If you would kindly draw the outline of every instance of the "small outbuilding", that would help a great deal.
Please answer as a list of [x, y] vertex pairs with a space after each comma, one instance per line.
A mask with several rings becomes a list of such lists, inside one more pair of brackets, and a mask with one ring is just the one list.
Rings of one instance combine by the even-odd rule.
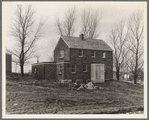
[[38, 63], [32, 64], [32, 74], [35, 79], [39, 80], [43, 80], [48, 79], [46, 80], [52, 79], [56, 79], [56, 63], [54, 62], [42, 62]]
[[11, 73], [12, 71], [12, 58], [11, 54], [6, 53], [6, 73]]

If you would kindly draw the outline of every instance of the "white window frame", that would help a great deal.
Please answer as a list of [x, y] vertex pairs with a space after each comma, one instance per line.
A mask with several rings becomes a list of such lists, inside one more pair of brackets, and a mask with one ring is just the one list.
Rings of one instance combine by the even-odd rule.
[[104, 65], [104, 72], [106, 72], [106, 65]]
[[[76, 73], [76, 64], [72, 64], [71, 67], [71, 73], [74, 74]], [[73, 68], [74, 70], [74, 72], [72, 72], [72, 66], [75, 65], [75, 68]]]
[[[83, 50], [81, 50], [82, 52], [81, 51], [81, 56], [79, 54], [79, 57], [84, 57], [83, 56]], [[79, 52], [80, 54], [80, 49]]]
[[94, 56], [93, 57], [91, 52], [91, 57], [94, 58], [95, 58], [95, 51], [91, 51], [94, 52]]
[[62, 64], [59, 64], [58, 70], [59, 68], [59, 74], [62, 74], [61, 70], [62, 72]]
[[106, 58], [106, 52], [103, 52], [103, 54], [102, 58]]
[[[60, 58], [64, 58], [64, 50], [60, 50]], [[62, 55], [61, 51], [62, 53], [63, 51], [63, 57]]]
[[35, 67], [34, 73], [38, 72], [37, 71], [37, 69]]
[[84, 64], [83, 63], [83, 67], [84, 69], [84, 65], [86, 66], [86, 70], [82, 72], [87, 72], [87, 66], [88, 65]]

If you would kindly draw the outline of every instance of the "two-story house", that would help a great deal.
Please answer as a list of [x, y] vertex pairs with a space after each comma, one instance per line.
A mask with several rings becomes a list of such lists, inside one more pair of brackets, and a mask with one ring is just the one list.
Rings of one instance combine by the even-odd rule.
[[89, 79], [93, 82], [96, 83], [100, 83], [110, 79], [113, 78], [113, 63], [112, 50], [103, 40], [93, 39], [85, 39], [82, 33], [79, 37], [71, 37], [61, 36], [54, 50], [54, 62], [44, 62], [32, 64], [32, 73], [34, 78], [37, 79], [51, 79], [55, 80], [56, 79], [60, 81], [71, 80], [75, 80], [79, 79], [84, 80], [84, 81]]
[[58, 80], [72, 80], [81, 79], [86, 80], [90, 79], [92, 82], [96, 83], [100, 83], [110, 79], [113, 78], [113, 61], [112, 50], [103, 40], [97, 39], [85, 39], [82, 33], [79, 37], [71, 37], [61, 36], [55, 48], [54, 53], [54, 62], [56, 62], [57, 66], [56, 75]]

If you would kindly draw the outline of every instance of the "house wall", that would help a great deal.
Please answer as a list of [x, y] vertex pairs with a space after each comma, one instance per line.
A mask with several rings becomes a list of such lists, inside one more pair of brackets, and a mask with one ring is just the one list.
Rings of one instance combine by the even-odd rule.
[[44, 65], [42, 64], [38, 64], [36, 65], [32, 65], [32, 75], [34, 79], [40, 80], [44, 80], [45, 79], [44, 74]]
[[10, 54], [6, 54], [6, 73], [11, 73], [12, 71], [11, 72], [12, 66], [12, 58]]
[[[65, 72], [65, 79], [81, 79], [86, 80], [91, 78], [90, 74], [91, 72], [91, 64], [94, 63], [105, 64], [106, 68], [105, 77], [105, 79], [109, 79], [113, 78], [113, 64], [112, 51], [106, 51], [106, 55], [106, 58], [102, 58], [102, 56], [103, 52], [105, 52], [105, 51], [98, 51], [96, 49], [96, 53], [95, 58], [92, 58], [91, 55], [91, 51], [93, 50], [83, 50], [83, 57], [79, 57], [78, 53], [79, 51], [80, 50], [76, 49], [71, 48], [70, 51], [70, 67], [71, 67], [71, 64], [76, 64], [76, 73], [74, 74], [71, 73], [71, 68], [69, 68], [68, 69], [66, 65]], [[87, 64], [88, 70], [87, 68], [87, 72], [83, 72], [83, 64]]]
[[[69, 55], [70, 51], [69, 48], [66, 44], [62, 39], [61, 37], [54, 51], [54, 62], [60, 62], [69, 61], [70, 59], [70, 55], [69, 57], [70, 53]], [[60, 50], [64, 50], [64, 58], [60, 58]]]
[[[85, 80], [90, 79], [90, 64], [89, 63], [85, 63], [87, 64], [87, 72], [83, 72], [83, 63], [77, 62], [79, 63], [73, 63], [71, 62], [67, 64], [65, 64], [65, 68], [64, 77], [65, 79], [69, 79], [73, 80], [80, 79]], [[71, 73], [71, 67], [72, 64], [76, 64], [76, 73]], [[70, 67], [68, 67], [68, 64], [69, 64]]]
[[34, 78], [38, 80], [42, 80], [47, 79], [48, 80], [52, 79], [56, 79], [56, 63], [53, 63], [49, 64], [36, 64], [32, 65], [32, 74]]
[[[91, 51], [93, 50], [88, 50], [84, 49], [83, 52], [83, 57], [79, 57], [78, 52], [79, 54], [79, 49], [71, 48], [69, 48], [65, 42], [60, 38], [58, 43], [54, 51], [54, 62], [58, 63], [57, 64], [57, 70], [56, 75], [58, 80], [70, 79], [74, 80], [78, 79], [82, 79], [86, 80], [91, 78], [91, 65], [92, 63], [105, 64], [106, 68], [105, 77], [105, 79], [109, 79], [113, 78], [113, 60], [112, 51], [104, 51], [94, 50], [96, 51], [96, 55], [95, 58], [92, 58], [91, 55]], [[76, 73], [74, 74], [71, 73], [71, 64], [76, 64]], [[59, 74], [58, 71], [58, 64], [63, 64], [63, 67], [62, 74]], [[60, 58], [60, 50], [64, 50], [64, 58]], [[83, 64], [87, 64], [87, 72], [83, 72]], [[102, 58], [103, 52], [106, 52], [106, 58]], [[70, 61], [70, 63], [64, 63], [68, 61]]]
[[[56, 71], [57, 80], [64, 80], [64, 63], [57, 63], [57, 73]], [[60, 75], [59, 70], [59, 65], [62, 65], [62, 73]]]
[[65, 79], [72, 79], [71, 72], [71, 68], [70, 63], [65, 63], [64, 66], [64, 75]]
[[49, 80], [50, 79], [56, 79], [56, 63], [52, 63], [54, 64], [45, 64], [45, 79]]

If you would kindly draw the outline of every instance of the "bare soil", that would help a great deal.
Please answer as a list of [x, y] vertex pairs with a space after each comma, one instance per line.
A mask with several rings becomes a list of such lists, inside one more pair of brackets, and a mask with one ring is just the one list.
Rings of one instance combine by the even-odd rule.
[[71, 84], [61, 84], [57, 82], [54, 80], [36, 80], [31, 77], [29, 77], [25, 76], [24, 78], [20, 78], [20, 77], [16, 75], [11, 74], [6, 76], [6, 110], [7, 114], [126, 114], [124, 113], [132, 114], [136, 113], [137, 114], [142, 114], [144, 109], [143, 102], [144, 101], [143, 94], [143, 85], [137, 84], [135, 85], [131, 83], [127, 83], [122, 81], [117, 81], [113, 80], [107, 81], [104, 83], [99, 84], [95, 84], [93, 85], [98, 86], [103, 89], [99, 89], [91, 90], [85, 89], [81, 89], [78, 91], [76, 87], [75, 87]]

